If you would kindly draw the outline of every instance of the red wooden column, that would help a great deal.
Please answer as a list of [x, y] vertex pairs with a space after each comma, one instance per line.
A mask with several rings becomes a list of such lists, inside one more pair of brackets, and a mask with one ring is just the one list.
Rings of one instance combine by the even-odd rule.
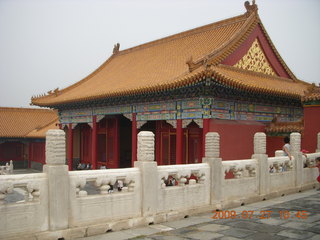
[[[27, 162], [28, 168], [31, 168], [31, 159], [33, 158], [30, 158], [30, 149], [32, 144], [30, 141], [28, 144], [24, 143], [22, 148], [23, 154], [25, 157], [25, 152], [28, 151]], [[23, 159], [24, 161], [27, 159]]]
[[119, 119], [117, 116], [115, 119], [115, 142], [114, 147], [115, 163], [115, 168], [119, 168], [120, 166], [120, 157], [119, 159], [120, 154], [119, 141], [120, 141], [119, 136]]
[[132, 113], [132, 162], [131, 166], [133, 167], [134, 166], [134, 162], [137, 161], [137, 128], [136, 113]]
[[92, 146], [92, 160], [91, 158], [92, 169], [96, 169], [97, 159], [97, 127], [96, 116], [93, 116], [92, 123], [92, 142], [91, 140]]
[[[206, 135], [209, 131], [210, 119], [208, 118], [204, 119], [203, 120], [203, 133], [202, 148], [202, 157], [204, 157], [205, 155], [205, 139]], [[201, 161], [202, 158], [199, 160]]]
[[183, 150], [182, 152], [183, 140], [183, 134], [182, 123], [182, 119], [177, 119], [176, 130], [176, 164], [182, 164]]
[[161, 155], [161, 129], [160, 131], [161, 127], [161, 122], [160, 120], [156, 120], [156, 126], [155, 143], [156, 160], [156, 161], [158, 165], [163, 165], [163, 162], [161, 158], [160, 159]]
[[73, 161], [73, 134], [72, 123], [69, 123], [68, 126], [67, 143], [68, 149], [67, 158], [69, 171], [73, 170], [72, 169]]

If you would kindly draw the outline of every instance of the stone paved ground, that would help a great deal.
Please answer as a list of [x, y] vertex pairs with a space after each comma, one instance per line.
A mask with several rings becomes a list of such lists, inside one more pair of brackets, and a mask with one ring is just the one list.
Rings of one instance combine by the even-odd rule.
[[87, 237], [83, 239], [88, 240], [105, 240], [140, 239], [169, 240], [192, 239], [199, 239], [204, 240], [209, 239], [232, 240], [241, 239], [256, 240], [305, 239], [320, 240], [320, 191], [310, 190], [305, 192], [294, 194], [243, 206], [238, 208], [230, 209], [224, 212], [227, 216], [228, 213], [236, 214], [236, 218], [227, 220], [221, 212], [221, 219], [212, 219], [214, 213], [206, 213], [175, 221], [138, 228], [125, 230], [117, 232], [112, 232], [97, 236]]

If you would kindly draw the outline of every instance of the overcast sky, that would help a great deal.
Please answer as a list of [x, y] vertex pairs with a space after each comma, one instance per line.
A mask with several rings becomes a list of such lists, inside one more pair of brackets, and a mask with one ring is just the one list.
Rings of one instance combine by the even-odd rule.
[[[120, 50], [138, 45], [170, 35], [241, 14], [245, 12], [244, 0], [49, 0], [0, 0], [0, 106], [21, 107], [28, 107], [32, 95], [44, 93], [58, 87], [62, 89], [82, 79], [99, 67], [111, 54], [115, 43], [120, 42]], [[320, 0], [257, 0], [260, 17], [267, 31], [278, 51], [289, 67], [298, 78], [308, 82], [320, 83]]]

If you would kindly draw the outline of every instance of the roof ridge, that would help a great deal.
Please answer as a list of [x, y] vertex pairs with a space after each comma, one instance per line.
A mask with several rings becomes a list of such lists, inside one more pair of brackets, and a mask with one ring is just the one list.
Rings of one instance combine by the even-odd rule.
[[198, 27], [184, 31], [158, 39], [148, 42], [144, 43], [140, 45], [119, 51], [116, 55], [117, 56], [123, 55], [134, 51], [138, 51], [139, 50], [148, 48], [156, 45], [169, 42], [174, 40], [183, 38], [194, 35], [199, 33], [209, 31], [213, 29], [211, 28], [217, 27], [215, 28], [220, 28], [237, 22], [244, 21], [249, 17], [245, 13], [240, 15], [221, 20], [216, 22], [210, 23], [203, 26]]
[[217, 49], [196, 61], [196, 63], [200, 63], [202, 61], [207, 61], [207, 62], [215, 65], [218, 64], [240, 45], [242, 44], [242, 43], [250, 33], [254, 29], [253, 26], [256, 26], [257, 12], [253, 12], [250, 14], [247, 12], [243, 15], [246, 16], [246, 21], [243, 25], [239, 31], [235, 32], [235, 34], [227, 41], [223, 44]]
[[285, 70], [288, 74], [293, 80], [299, 80], [287, 65], [285, 61], [283, 59], [273, 43], [262, 22], [259, 16], [259, 14], [257, 17], [262, 30], [265, 35], [265, 36], [269, 43], [274, 53], [280, 62], [282, 66], [283, 66]]
[[[57, 95], [61, 95], [60, 94], [72, 89], [85, 82], [98, 73], [102, 70], [104, 66], [112, 60], [116, 55], [113, 54], [98, 67], [98, 68], [88, 75], [81, 80], [67, 87], [62, 89], [57, 92]], [[54, 94], [45, 95], [38, 97], [32, 97], [31, 100], [31, 105], [37, 105], [37, 103], [33, 100], [38, 99], [44, 99], [50, 97], [51, 97], [56, 93], [52, 93]]]
[[20, 107], [21, 108], [17, 107], [0, 107], [0, 112], [1, 110], [5, 110], [9, 111], [7, 110], [18, 111], [31, 111], [46, 112], [55, 112], [55, 110], [42, 108], [36, 108]]
[[56, 117], [56, 118], [48, 123], [47, 123], [44, 125], [37, 128], [37, 127], [33, 129], [29, 132], [24, 135], [27, 136], [31, 133], [35, 131], [36, 132], [40, 131], [41, 130], [46, 127], [47, 127], [52, 124], [56, 121], [59, 120], [59, 117]]

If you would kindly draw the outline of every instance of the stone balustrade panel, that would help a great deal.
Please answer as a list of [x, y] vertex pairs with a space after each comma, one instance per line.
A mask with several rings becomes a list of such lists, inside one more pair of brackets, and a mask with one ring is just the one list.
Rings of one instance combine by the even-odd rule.
[[93, 223], [99, 221], [122, 219], [126, 218], [139, 217], [141, 213], [141, 200], [140, 189], [141, 185], [140, 172], [138, 168], [128, 168], [124, 169], [91, 170], [81, 171], [77, 171], [69, 172], [70, 182], [70, 198], [71, 224], [73, 225]]
[[4, 175], [0, 175], [0, 223], [0, 239], [5, 239], [7, 236], [20, 234], [26, 232], [39, 232], [48, 230], [48, 187], [46, 174], [42, 173], [38, 173], [34, 174]]
[[317, 153], [312, 153], [306, 154], [302, 156], [303, 158], [304, 167], [314, 167], [316, 164], [315, 159], [316, 161], [316, 158], [320, 157], [320, 152], [315, 152]]
[[257, 159], [245, 159], [241, 160], [222, 161], [223, 171], [225, 173], [232, 172], [235, 178], [227, 179], [223, 179], [222, 189], [224, 198], [226, 200], [236, 200], [243, 201], [248, 198], [254, 196], [258, 195], [258, 180], [256, 171], [257, 171]]
[[238, 160], [226, 161], [222, 161], [223, 170], [225, 173], [232, 172], [235, 178], [254, 177], [256, 176], [257, 166], [257, 160], [255, 159], [245, 159], [243, 160]]
[[291, 160], [290, 160], [288, 156], [281, 156], [280, 154], [280, 156], [268, 158], [269, 170], [269, 172], [273, 174], [278, 173], [290, 171], [292, 171], [294, 166], [294, 158], [292, 155]]
[[272, 157], [268, 158], [269, 169], [270, 175], [270, 191], [273, 192], [287, 190], [294, 187], [295, 183], [295, 177], [294, 166], [295, 160], [293, 155], [291, 161], [288, 156], [279, 156], [277, 157]]
[[315, 152], [317, 153], [312, 153], [304, 155], [302, 157], [304, 165], [304, 167], [302, 177], [302, 182], [304, 185], [307, 184], [314, 183], [319, 174], [318, 168], [315, 167], [316, 164], [315, 159], [319, 157], [320, 157], [320, 152]]
[[[186, 210], [191, 209], [198, 206], [205, 206], [210, 204], [210, 166], [206, 163], [201, 163], [197, 164], [173, 165], [159, 166], [157, 167], [158, 171], [158, 191], [159, 196], [158, 201], [158, 212], [163, 212], [177, 210]], [[173, 179], [174, 179], [174, 184], [167, 184]]]

